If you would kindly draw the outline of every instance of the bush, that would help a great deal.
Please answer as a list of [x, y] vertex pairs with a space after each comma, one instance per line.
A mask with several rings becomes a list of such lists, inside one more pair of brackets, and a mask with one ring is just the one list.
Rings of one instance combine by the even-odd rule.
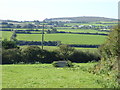
[[21, 51], [18, 49], [3, 49], [2, 52], [2, 64], [13, 64], [21, 62], [22, 58]]
[[9, 41], [6, 39], [5, 38], [2, 42], [2, 47], [5, 49], [18, 48], [16, 42], [14, 41]]
[[57, 57], [57, 52], [53, 51], [51, 51], [43, 50], [42, 55], [45, 56], [41, 59], [43, 60], [39, 62], [44, 63], [52, 63], [54, 61], [60, 60], [59, 59], [58, 55]]
[[44, 58], [43, 54], [41, 53], [43, 52], [41, 48], [37, 46], [28, 46], [28, 47], [22, 50], [23, 58], [24, 56], [24, 61], [22, 62], [29, 63], [35, 63], [37, 60], [38, 62], [43, 58]]
[[[107, 85], [106, 83], [105, 87], [110, 87], [110, 86], [114, 88], [116, 88], [120, 87], [120, 83], [119, 79], [120, 81], [119, 72], [118, 68], [119, 70], [119, 66], [118, 63], [119, 65], [120, 55], [120, 26], [116, 26], [118, 27], [115, 27], [109, 35], [108, 38], [104, 44], [100, 46], [99, 50], [101, 57], [101, 59], [99, 63], [95, 66], [94, 67], [92, 72], [98, 74], [104, 74], [108, 77], [112, 77], [107, 80], [106, 81]], [[106, 78], [105, 76], [104, 78]]]
[[96, 54], [88, 52], [78, 51], [74, 51], [72, 55], [70, 57], [69, 55], [69, 60], [73, 62], [80, 63], [85, 63], [95, 60], [93, 61], [97, 61], [101, 58], [100, 57], [96, 52]]

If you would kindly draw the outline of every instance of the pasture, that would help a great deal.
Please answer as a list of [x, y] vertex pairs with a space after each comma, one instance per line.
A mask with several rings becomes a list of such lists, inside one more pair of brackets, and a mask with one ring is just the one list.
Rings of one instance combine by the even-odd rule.
[[[103, 43], [106, 39], [107, 36], [97, 35], [92, 35], [78, 34], [46, 34], [44, 35], [45, 37], [45, 41], [61, 41], [61, 43], [66, 44], [85, 44], [88, 45], [86, 44], [95, 45], [99, 45]], [[41, 34], [17, 34], [17, 38], [18, 40], [33, 41], [41, 41]]]
[[25, 64], [11, 65], [3, 65], [2, 68], [2, 87], [5, 88], [102, 88], [103, 86], [97, 82], [102, 79], [101, 76], [90, 73], [86, 71], [89, 67], [91, 67], [97, 63], [79, 63], [81, 64], [76, 64], [74, 65], [78, 65], [81, 67], [71, 68], [56, 68], [54, 67], [50, 64], [29, 64], [23, 65]]
[[9, 31], [0, 31], [0, 32], [2, 36], [2, 40], [5, 39], [11, 40], [10, 39], [11, 35], [12, 37], [13, 32]]
[[57, 31], [72, 32], [85, 33], [99, 33], [108, 34], [108, 32], [104, 32], [91, 29], [58, 29]]
[[[76, 25], [88, 25], [101, 26], [114, 25], [112, 26], [117, 25], [117, 22], [105, 22], [101, 21], [103, 22], [97, 22], [85, 23], [66, 23], [65, 25], [71, 26]], [[98, 23], [99, 23], [99, 24], [98, 25]], [[114, 24], [113, 25], [113, 23], [114, 23]]]

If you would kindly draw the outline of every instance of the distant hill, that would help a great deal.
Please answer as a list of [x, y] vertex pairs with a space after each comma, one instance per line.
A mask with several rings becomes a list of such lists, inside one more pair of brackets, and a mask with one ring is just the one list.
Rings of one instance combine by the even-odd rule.
[[[60, 22], [58, 21], [65, 22], [80, 22], [84, 23], [89, 22], [100, 22], [98, 21], [109, 22], [118, 21], [118, 19], [111, 18], [101, 17], [87, 16], [82, 16], [80, 17], [66, 17], [56, 18], [52, 18], [46, 19], [44, 20], [48, 22], [52, 21], [56, 21]], [[1, 20], [0, 18], [0, 22], [15, 23], [13, 24], [20, 23], [24, 23], [27, 22], [25, 23], [29, 22], [27, 23], [34, 22], [39, 22], [37, 21], [22, 21], [8, 20]], [[41, 22], [43, 21], [38, 21]]]
[[55, 18], [46, 19], [44, 20], [49, 22], [50, 21], [56, 21], [69, 22], [92, 22], [101, 21], [108, 22], [117, 21], [117, 19], [110, 18], [100, 17], [84, 16], [80, 17], [69, 17]]

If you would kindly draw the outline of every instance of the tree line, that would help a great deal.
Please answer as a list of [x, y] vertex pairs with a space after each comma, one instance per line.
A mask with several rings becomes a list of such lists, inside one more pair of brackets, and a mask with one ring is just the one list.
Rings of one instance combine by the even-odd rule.
[[54, 61], [65, 60], [69, 60], [73, 62], [80, 63], [85, 63], [91, 61], [98, 61], [100, 58], [99, 54], [92, 53], [88, 52], [78, 51], [68, 45], [61, 45], [58, 47], [60, 48], [53, 51], [43, 50], [38, 46], [36, 45], [26, 46], [25, 48], [21, 48], [14, 42], [16, 41], [9, 41], [6, 40], [2, 41], [2, 64], [11, 64], [26, 63], [24, 64], [32, 63], [30, 64], [39, 63], [52, 63]]

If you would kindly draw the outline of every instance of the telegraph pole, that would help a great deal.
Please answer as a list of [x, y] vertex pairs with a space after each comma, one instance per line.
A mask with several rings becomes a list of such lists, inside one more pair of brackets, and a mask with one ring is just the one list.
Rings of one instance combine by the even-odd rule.
[[42, 44], [42, 49], [43, 51], [44, 41], [44, 20], [43, 22], [42, 33], [42, 39], [41, 46]]

